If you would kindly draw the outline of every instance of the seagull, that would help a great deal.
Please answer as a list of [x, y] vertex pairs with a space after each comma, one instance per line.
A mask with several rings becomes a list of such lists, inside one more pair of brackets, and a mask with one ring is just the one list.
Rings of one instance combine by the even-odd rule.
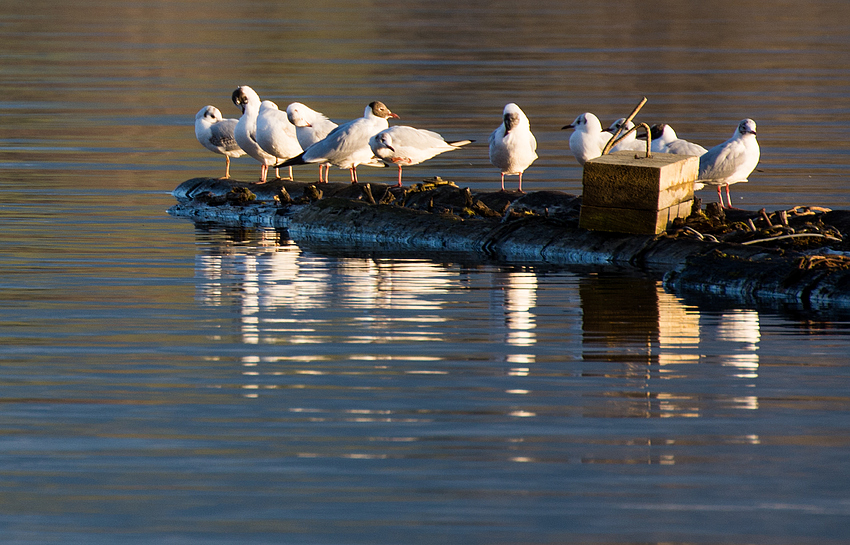
[[369, 143], [372, 153], [387, 165], [398, 165], [398, 187], [402, 187], [402, 166], [419, 164], [439, 154], [457, 149], [472, 142], [468, 140], [447, 143], [440, 134], [432, 131], [405, 126], [394, 126], [381, 131], [370, 138]]
[[728, 204], [728, 208], [732, 208], [729, 192], [729, 185], [740, 182], [747, 182], [748, 177], [759, 163], [760, 151], [756, 138], [756, 123], [751, 119], [745, 119], [740, 122], [731, 138], [705, 152], [700, 158], [699, 173], [696, 181], [709, 185], [717, 186], [721, 207], [724, 205], [720, 187], [725, 185]]
[[249, 86], [239, 86], [232, 94], [233, 103], [241, 108], [243, 113], [236, 126], [234, 134], [238, 144], [246, 153], [261, 163], [260, 183], [266, 183], [268, 167], [278, 162], [276, 157], [264, 151], [256, 140], [257, 120], [261, 103], [258, 94]]
[[588, 112], [580, 115], [576, 118], [572, 124], [562, 127], [562, 130], [567, 129], [575, 129], [569, 140], [570, 149], [580, 164], [583, 165], [589, 160], [600, 157], [604, 148], [613, 135], [609, 132], [603, 131], [599, 119], [593, 114]]
[[[276, 157], [276, 162], [288, 159], [297, 155], [303, 151], [296, 135], [296, 128], [289, 120], [287, 114], [279, 110], [277, 104], [271, 101], [266, 100], [261, 103], [257, 119], [256, 139], [262, 150]], [[293, 180], [292, 169], [290, 165], [289, 170], [289, 180]]]
[[219, 109], [211, 105], [207, 105], [199, 110], [195, 117], [195, 131], [196, 137], [201, 144], [211, 151], [225, 156], [226, 164], [225, 179], [230, 178], [229, 170], [231, 157], [235, 158], [245, 155], [244, 151], [240, 148], [234, 137], [234, 132], [238, 119], [223, 119]]
[[489, 136], [489, 161], [501, 171], [501, 187], [504, 192], [504, 176], [519, 174], [519, 183], [518, 190], [522, 193], [522, 173], [539, 157], [536, 153], [537, 143], [530, 129], [530, 123], [523, 111], [514, 103], [508, 103], [503, 110], [503, 123]]
[[[286, 112], [289, 120], [296, 128], [296, 133], [300, 146], [305, 150], [315, 143], [326, 137], [337, 125], [323, 114], [312, 109], [301, 103], [294, 102], [287, 106]], [[327, 173], [331, 167], [330, 163], [320, 164], [319, 174], [320, 172], [319, 182], [327, 182]], [[323, 175], [323, 170], [326, 166], [327, 170]]]
[[307, 148], [304, 152], [275, 166], [277, 167], [313, 163], [329, 163], [350, 170], [351, 183], [357, 183], [356, 167], [361, 164], [367, 164], [373, 159], [374, 155], [369, 145], [369, 140], [372, 136], [389, 127], [388, 118], [400, 118], [397, 114], [393, 113], [380, 101], [371, 102], [365, 109], [363, 117], [344, 123], [333, 130], [323, 139]]
[[[624, 137], [616, 144], [611, 149], [612, 152], [619, 151], [646, 151], [646, 146], [645, 141], [637, 139], [636, 131], [633, 131]], [[627, 119], [621, 118], [611, 124], [605, 131], [614, 135], [618, 132]], [[630, 120], [626, 125], [621, 135], [627, 131], [635, 127], [635, 124]]]
[[699, 145], [677, 137], [676, 133], [671, 126], [662, 123], [651, 128], [651, 151], [658, 153], [666, 153], [684, 155], [700, 156], [707, 152], [705, 148]]

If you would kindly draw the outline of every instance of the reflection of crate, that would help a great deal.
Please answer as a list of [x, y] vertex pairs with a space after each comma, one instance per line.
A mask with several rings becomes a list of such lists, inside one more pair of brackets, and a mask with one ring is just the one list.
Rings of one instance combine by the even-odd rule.
[[694, 182], [698, 176], [699, 162], [698, 157], [657, 153], [648, 158], [633, 151], [624, 151], [611, 153], [589, 161], [584, 165], [582, 205], [580, 215], [580, 227], [595, 230], [635, 234], [657, 234], [663, 232], [676, 217], [687, 217], [692, 210]]

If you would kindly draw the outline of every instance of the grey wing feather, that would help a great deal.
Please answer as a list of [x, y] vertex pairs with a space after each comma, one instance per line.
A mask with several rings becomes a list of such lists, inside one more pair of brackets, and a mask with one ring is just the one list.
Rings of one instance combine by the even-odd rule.
[[211, 126], [211, 132], [210, 141], [213, 145], [222, 147], [227, 151], [234, 151], [240, 148], [234, 136], [235, 127], [238, 121], [234, 119], [227, 119], [215, 124]]

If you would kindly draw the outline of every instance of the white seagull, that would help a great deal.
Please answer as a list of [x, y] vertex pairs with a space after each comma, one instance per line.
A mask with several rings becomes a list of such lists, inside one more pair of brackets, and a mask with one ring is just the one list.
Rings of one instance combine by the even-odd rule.
[[236, 126], [234, 135], [240, 147], [249, 155], [261, 163], [260, 183], [266, 183], [268, 167], [278, 162], [276, 157], [264, 151], [256, 140], [257, 120], [261, 103], [258, 95], [253, 89], [247, 86], [239, 86], [232, 94], [232, 101], [241, 109], [243, 113]]
[[679, 138], [671, 126], [662, 123], [651, 128], [651, 152], [685, 155], [700, 156], [706, 152], [705, 148], [698, 144]]
[[356, 166], [368, 163], [373, 159], [374, 155], [369, 145], [369, 141], [372, 136], [389, 127], [388, 118], [398, 118], [399, 116], [392, 112], [381, 101], [376, 101], [369, 104], [364, 111], [364, 116], [340, 125], [329, 133], [325, 138], [309, 147], [302, 153], [275, 166], [277, 167], [313, 163], [330, 163], [340, 168], [349, 169], [352, 183], [357, 183]]
[[519, 175], [519, 183], [518, 190], [522, 193], [522, 174], [538, 157], [536, 151], [537, 145], [536, 140], [531, 131], [529, 120], [522, 110], [514, 103], [508, 103], [503, 110], [503, 123], [489, 136], [489, 161], [501, 171], [501, 187], [504, 191], [504, 175]]
[[398, 166], [398, 187], [402, 187], [402, 166], [418, 164], [444, 152], [455, 150], [473, 141], [467, 140], [447, 143], [441, 135], [432, 131], [405, 126], [394, 126], [381, 131], [370, 138], [369, 143], [372, 152], [388, 166], [393, 165]]
[[[277, 104], [271, 101], [266, 100], [261, 103], [257, 119], [256, 139], [262, 150], [277, 158], [276, 162], [282, 161], [300, 154], [303, 150], [296, 136], [296, 127], [290, 122], [286, 113], [279, 110]], [[289, 180], [293, 180], [292, 167], [289, 166]], [[279, 177], [277, 171], [275, 176]]]
[[589, 160], [600, 157], [604, 148], [613, 135], [609, 132], [603, 131], [600, 121], [594, 114], [588, 112], [580, 115], [576, 118], [572, 124], [562, 127], [562, 130], [567, 129], [575, 129], [569, 140], [570, 149], [580, 164], [583, 165]]
[[[611, 148], [611, 152], [620, 151], [646, 151], [646, 142], [642, 140], [638, 140], [636, 130], [622, 138], [622, 140]], [[621, 118], [611, 124], [605, 131], [613, 135], [617, 134], [617, 132], [627, 119]], [[627, 131], [635, 127], [635, 123], [629, 120], [620, 136]]]
[[757, 166], [760, 156], [760, 150], [756, 138], [756, 123], [751, 119], [745, 119], [740, 122], [731, 138], [724, 142], [710, 149], [701, 156], [697, 181], [709, 185], [717, 186], [721, 207], [724, 206], [721, 190], [722, 185], [726, 187], [728, 208], [732, 208], [729, 192], [729, 185], [740, 182], [748, 182], [747, 178]]
[[[329, 119], [323, 114], [312, 109], [301, 103], [294, 102], [287, 106], [286, 112], [289, 120], [296, 128], [296, 133], [300, 146], [305, 150], [315, 143], [323, 139], [334, 129], [339, 125]], [[319, 175], [319, 182], [327, 182], [327, 173], [323, 170], [326, 166], [328, 172], [330, 168], [330, 163], [320, 164]]]
[[207, 105], [199, 110], [195, 117], [195, 133], [198, 140], [204, 147], [211, 151], [225, 156], [226, 164], [225, 179], [230, 178], [229, 170], [231, 157], [235, 158], [245, 155], [244, 151], [240, 148], [234, 137], [234, 132], [238, 119], [223, 119], [219, 109], [211, 105]]

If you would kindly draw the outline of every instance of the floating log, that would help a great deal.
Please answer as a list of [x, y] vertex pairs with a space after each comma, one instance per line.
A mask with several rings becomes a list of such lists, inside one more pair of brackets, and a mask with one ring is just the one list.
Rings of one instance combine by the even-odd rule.
[[[633, 235], [586, 230], [578, 226], [582, 197], [555, 191], [543, 191], [525, 194], [511, 191], [474, 192], [438, 178], [401, 189], [387, 184], [309, 183], [277, 180], [262, 184], [196, 177], [183, 183], [172, 192], [179, 202], [168, 211], [173, 215], [226, 225], [283, 228], [296, 243], [357, 249], [408, 252], [456, 252], [476, 254], [506, 262], [561, 265], [590, 264], [628, 265], [658, 273], [673, 291], [759, 300], [784, 301], [850, 308], [850, 259], [845, 241], [850, 225], [850, 212], [800, 208], [784, 211], [786, 225], [780, 221], [780, 212], [769, 215], [739, 210], [723, 210], [711, 205], [703, 212], [697, 201], [686, 221], [680, 218], [666, 231], [658, 235]], [[786, 237], [792, 231], [800, 237]]]

